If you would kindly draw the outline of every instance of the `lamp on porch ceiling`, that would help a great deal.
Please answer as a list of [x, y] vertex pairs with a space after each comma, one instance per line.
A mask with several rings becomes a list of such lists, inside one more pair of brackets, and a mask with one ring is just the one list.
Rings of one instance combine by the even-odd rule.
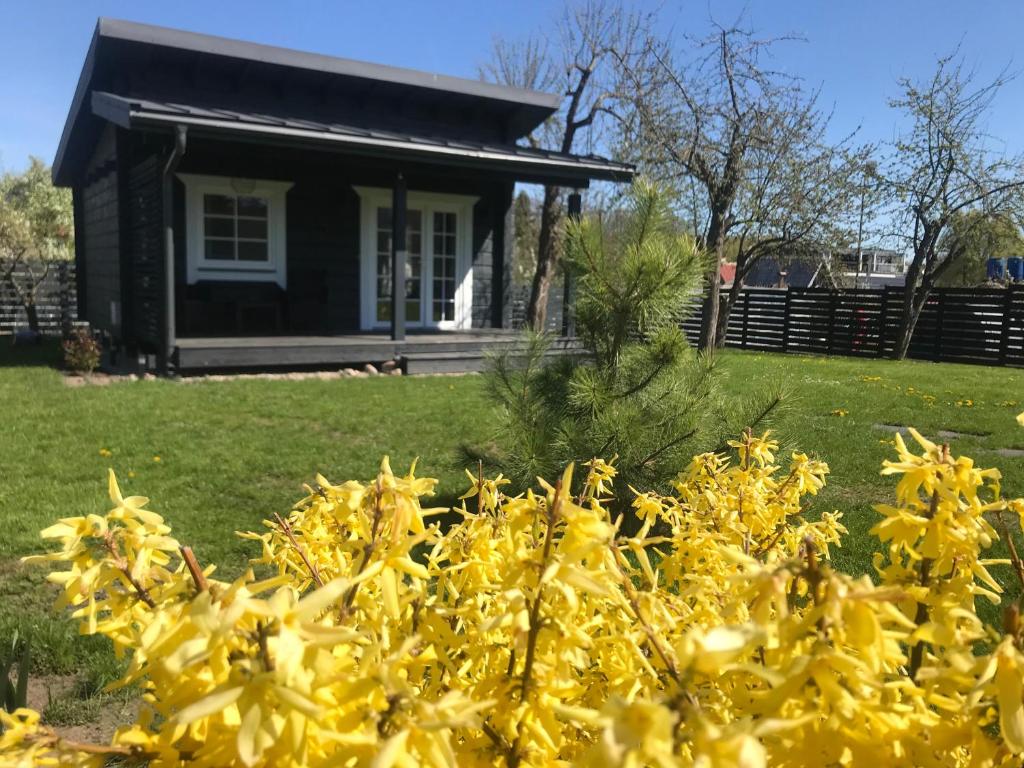
[[252, 193], [255, 189], [255, 185], [252, 181], [245, 179], [232, 178], [230, 182], [230, 187], [237, 193], [243, 195]]

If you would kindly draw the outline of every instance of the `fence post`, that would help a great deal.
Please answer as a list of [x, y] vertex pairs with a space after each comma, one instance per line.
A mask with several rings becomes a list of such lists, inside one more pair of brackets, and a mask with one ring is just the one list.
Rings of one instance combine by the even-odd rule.
[[747, 346], [749, 312], [749, 290], [742, 290], [741, 294], [743, 303], [741, 339], [741, 348], [746, 350]]
[[784, 353], [788, 351], [789, 332], [791, 303], [791, 288], [787, 287], [786, 290], [784, 308], [782, 344], [782, 350]]
[[1005, 366], [1007, 361], [1013, 304], [1013, 296], [1014, 286], [1008, 285], [1005, 289], [1003, 307], [1003, 314], [1001, 328], [1000, 348], [999, 357], [999, 364]]
[[933, 359], [937, 362], [941, 361], [942, 357], [942, 338], [944, 330], [943, 315], [944, 317], [944, 294], [941, 289], [935, 289], [937, 295], [935, 340], [933, 352]]
[[59, 300], [60, 324], [62, 336], [66, 337], [70, 334], [71, 326], [68, 272], [68, 266], [69, 262], [63, 261], [58, 263], [57, 284], [57, 288]]
[[885, 348], [887, 329], [887, 316], [889, 292], [887, 287], [882, 287], [881, 306], [879, 316], [878, 342], [877, 349], [877, 356], [882, 358], [885, 354]]
[[829, 318], [827, 338], [827, 354], [831, 355], [833, 353], [834, 345], [835, 318], [836, 312], [837, 292], [833, 290], [829, 290]]

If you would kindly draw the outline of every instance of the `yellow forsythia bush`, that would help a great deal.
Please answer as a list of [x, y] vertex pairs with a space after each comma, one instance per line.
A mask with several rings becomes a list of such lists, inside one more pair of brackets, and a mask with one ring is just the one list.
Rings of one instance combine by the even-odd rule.
[[1019, 613], [1009, 610], [1005, 629], [985, 625], [974, 608], [977, 598], [998, 602], [1000, 590], [983, 555], [997, 537], [989, 521], [1024, 514], [1024, 500], [1002, 501], [997, 470], [980, 468], [915, 434], [919, 454], [896, 438], [898, 458], [882, 470], [898, 478], [894, 505], [879, 505], [877, 582], [836, 572], [828, 556], [845, 531], [836, 513], [808, 522], [801, 515], [829, 473], [826, 465], [797, 452], [784, 466], [770, 437], [743, 435], [726, 454], [699, 455], [680, 473], [672, 496], [628, 491], [642, 526], [635, 536], [620, 535], [606, 510], [616, 474], [610, 463], [589, 461], [574, 493], [572, 467], [554, 485], [512, 496], [504, 480], [472, 477], [460, 522], [442, 532], [421, 504], [436, 481], [394, 474], [385, 459], [374, 482], [333, 485], [322, 477], [287, 517], [267, 522], [265, 532], [241, 534], [262, 547], [257, 569], [228, 584], [201, 568], [142, 497], [123, 497], [111, 475], [109, 514], [64, 519], [42, 533], [62, 549], [33, 559], [69, 565], [51, 576], [84, 632], [105, 634], [129, 660], [124, 683], [141, 683], [146, 693], [137, 722], [120, 728], [108, 746], [64, 742], [27, 709], [3, 716], [2, 764], [99, 766], [109, 759], [155, 766], [745, 766], [1019, 766], [1024, 749], [1024, 660]]

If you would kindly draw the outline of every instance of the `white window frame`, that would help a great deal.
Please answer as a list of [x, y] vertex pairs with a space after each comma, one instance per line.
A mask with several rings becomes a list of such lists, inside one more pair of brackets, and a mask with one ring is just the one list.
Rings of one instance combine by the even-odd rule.
[[[421, 276], [429, 290], [421, 293], [421, 311], [432, 317], [433, 289], [433, 212], [451, 212], [457, 215], [455, 315], [454, 321], [422, 322], [407, 319], [407, 326], [431, 328], [442, 330], [467, 329], [472, 325], [472, 293], [473, 283], [472, 260], [473, 208], [480, 196], [435, 193], [409, 190], [407, 194], [407, 207], [423, 211], [421, 258]], [[391, 323], [378, 321], [376, 317], [376, 301], [377, 257], [376, 244], [378, 207], [392, 207], [393, 195], [392, 189], [355, 186], [355, 190], [360, 200], [360, 329], [366, 331], [388, 328]]]
[[[286, 222], [286, 193], [294, 184], [289, 182], [179, 173], [178, 177], [184, 182], [186, 190], [186, 245], [187, 283], [191, 285], [201, 280], [215, 280], [257, 282], [275, 282], [284, 290], [287, 286]], [[205, 259], [203, 198], [205, 194], [244, 195], [265, 198], [268, 203], [268, 262], [209, 260]]]

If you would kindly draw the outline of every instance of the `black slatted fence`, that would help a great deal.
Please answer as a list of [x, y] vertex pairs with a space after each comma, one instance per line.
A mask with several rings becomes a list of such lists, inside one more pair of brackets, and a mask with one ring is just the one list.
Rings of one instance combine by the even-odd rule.
[[[903, 288], [893, 288], [841, 291], [813, 288], [768, 289], [750, 288], [742, 290], [730, 315], [726, 340], [727, 347], [773, 351], [877, 357], [892, 355], [903, 310]], [[927, 360], [1013, 366], [1024, 366], [1024, 286], [1017, 285], [1006, 288], [935, 288], [919, 318], [909, 349], [909, 357]], [[698, 340], [700, 324], [700, 305], [683, 326], [692, 344]]]
[[[74, 263], [70, 261], [53, 263], [36, 292], [36, 305], [41, 333], [49, 335], [61, 335], [64, 330], [71, 327], [77, 321], [77, 307]], [[14, 290], [4, 281], [0, 279], [0, 333], [8, 333], [28, 328], [28, 318]], [[30, 277], [23, 268], [16, 268], [14, 278], [21, 285], [31, 285], [24, 281]], [[34, 263], [30, 266], [36, 275], [41, 274], [45, 265]]]

